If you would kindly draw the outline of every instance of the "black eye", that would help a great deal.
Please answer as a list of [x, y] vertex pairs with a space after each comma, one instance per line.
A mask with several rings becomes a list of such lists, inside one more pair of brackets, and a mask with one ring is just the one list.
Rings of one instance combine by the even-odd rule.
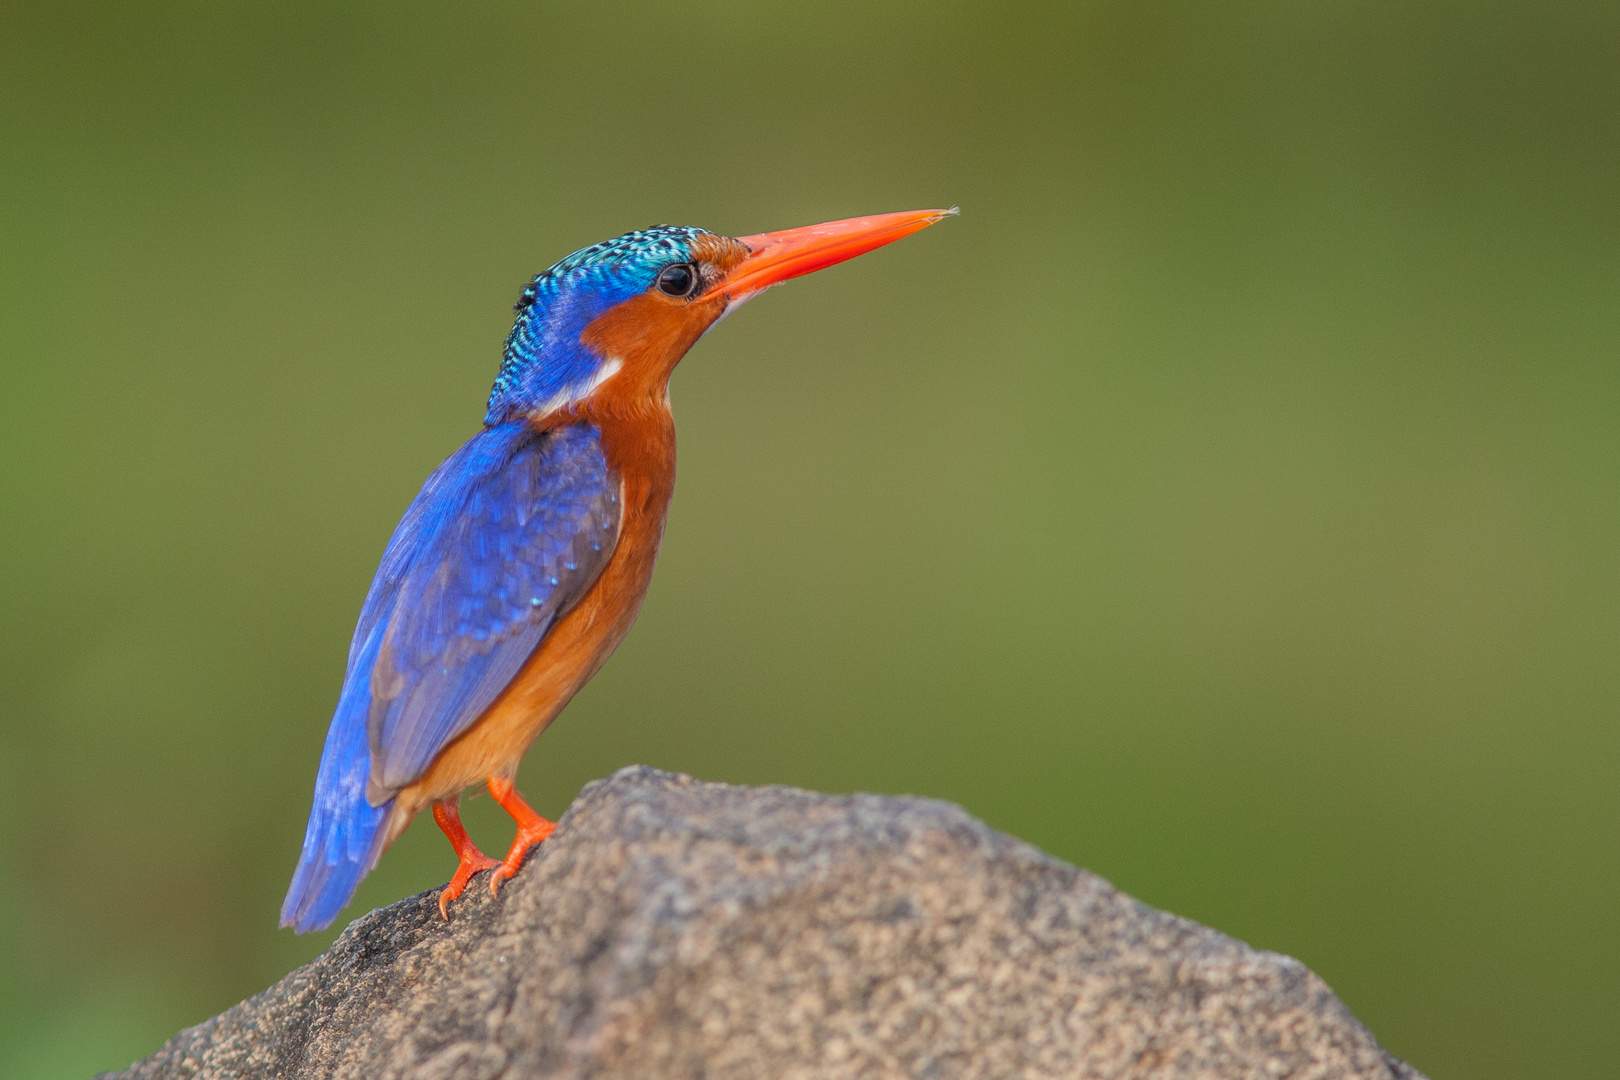
[[676, 263], [661, 269], [656, 281], [659, 290], [669, 296], [684, 297], [693, 294], [699, 280], [695, 267], [688, 263]]

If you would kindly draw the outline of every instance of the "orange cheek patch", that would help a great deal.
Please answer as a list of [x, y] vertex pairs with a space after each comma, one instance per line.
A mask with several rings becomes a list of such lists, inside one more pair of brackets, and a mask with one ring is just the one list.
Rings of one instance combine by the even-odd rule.
[[[605, 382], [592, 397], [605, 404], [613, 402], [633, 403], [664, 399], [667, 380], [682, 356], [724, 311], [724, 305], [701, 298], [688, 302], [650, 290], [615, 306], [592, 321], [583, 331], [579, 340], [603, 359], [617, 359], [621, 365], [619, 372]], [[750, 250], [740, 241], [713, 234], [699, 237], [692, 244], [692, 259], [705, 267], [707, 274], [723, 276], [749, 256]]]
[[662, 397], [667, 379], [682, 356], [723, 310], [715, 305], [689, 304], [649, 292], [619, 304], [592, 321], [581, 334], [581, 341], [604, 359], [617, 358], [622, 366], [620, 372], [604, 383], [597, 395]]

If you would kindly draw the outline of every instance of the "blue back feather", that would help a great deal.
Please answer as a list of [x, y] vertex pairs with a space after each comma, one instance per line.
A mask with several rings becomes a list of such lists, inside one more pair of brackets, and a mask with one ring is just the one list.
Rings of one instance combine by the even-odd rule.
[[440, 749], [475, 720], [511, 680], [554, 622], [592, 584], [612, 551], [620, 520], [617, 478], [610, 475], [596, 429], [583, 423], [539, 435], [522, 422], [487, 430], [464, 448], [473, 452], [455, 466], [477, 481], [455, 485], [462, 498], [441, 498], [425, 528], [418, 555], [398, 585], [396, 609], [373, 670], [369, 724], [375, 786], [394, 790], [418, 778]]

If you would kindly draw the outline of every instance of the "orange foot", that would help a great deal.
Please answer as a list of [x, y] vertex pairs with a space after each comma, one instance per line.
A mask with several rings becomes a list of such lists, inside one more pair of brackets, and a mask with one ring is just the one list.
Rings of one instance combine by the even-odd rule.
[[511, 780], [491, 778], [488, 782], [488, 790], [497, 803], [516, 821], [518, 827], [516, 836], [505, 858], [494, 871], [490, 885], [492, 894], [496, 893], [500, 882], [515, 875], [522, 863], [529, 848], [547, 839], [555, 829], [555, 823], [544, 818], [531, 808], [514, 790]]
[[478, 872], [500, 866], [499, 862], [481, 852], [469, 837], [460, 818], [457, 802], [434, 803], [433, 815], [436, 822], [452, 843], [458, 857], [458, 868], [449, 883], [441, 890], [438, 903], [442, 916], [448, 921], [447, 905], [461, 894], [471, 877]]

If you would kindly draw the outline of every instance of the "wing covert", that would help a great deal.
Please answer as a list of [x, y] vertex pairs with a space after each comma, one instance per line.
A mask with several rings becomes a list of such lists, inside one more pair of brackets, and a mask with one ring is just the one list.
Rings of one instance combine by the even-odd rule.
[[[620, 527], [619, 482], [602, 453], [599, 431], [586, 423], [539, 432], [519, 423], [485, 430], [437, 470], [396, 530], [363, 611], [356, 643], [380, 632], [380, 645], [368, 670], [351, 667], [347, 680], [368, 679], [371, 699], [366, 725], [372, 764], [367, 797], [375, 806], [421, 775], [438, 751], [475, 721], [511, 681], [554, 624], [590, 588], [612, 554]], [[415, 542], [400, 543], [407, 531]]]

